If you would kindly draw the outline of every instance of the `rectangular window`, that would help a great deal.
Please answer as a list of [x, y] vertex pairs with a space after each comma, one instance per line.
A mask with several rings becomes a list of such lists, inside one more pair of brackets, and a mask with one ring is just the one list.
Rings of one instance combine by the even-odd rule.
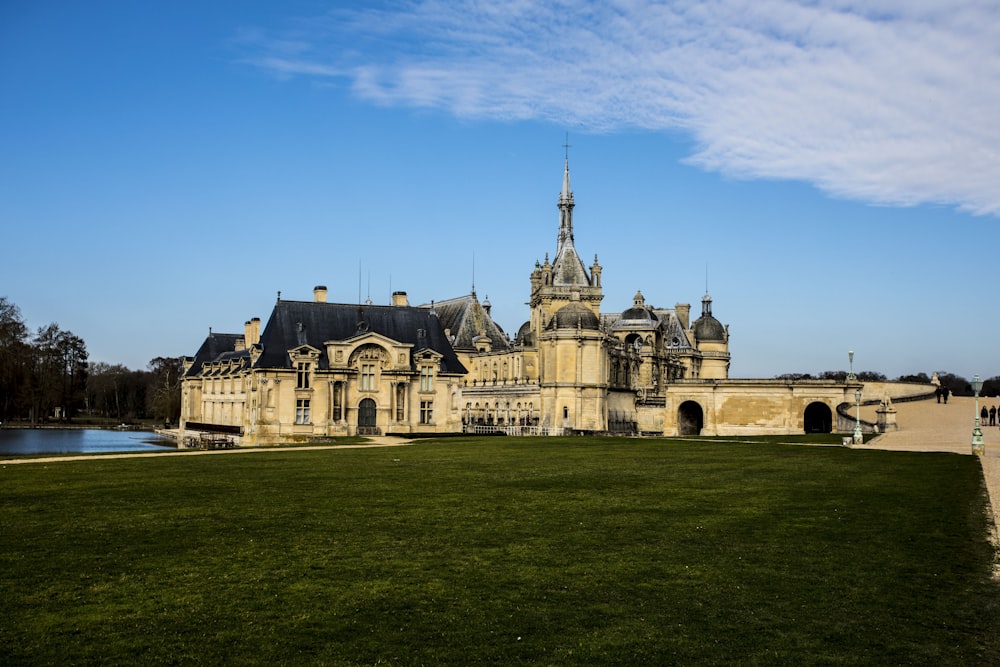
[[375, 388], [375, 364], [361, 364], [360, 390], [365, 391], [373, 391]]
[[297, 362], [297, 388], [302, 389], [308, 389], [310, 385], [310, 364], [306, 362]]
[[420, 391], [425, 392], [433, 391], [433, 368], [429, 366], [421, 366]]
[[296, 399], [296, 416], [295, 424], [310, 424], [310, 399]]
[[433, 401], [420, 401], [420, 411], [419, 424], [432, 424]]
[[333, 419], [339, 422], [342, 418], [342, 383], [336, 382], [333, 386]]

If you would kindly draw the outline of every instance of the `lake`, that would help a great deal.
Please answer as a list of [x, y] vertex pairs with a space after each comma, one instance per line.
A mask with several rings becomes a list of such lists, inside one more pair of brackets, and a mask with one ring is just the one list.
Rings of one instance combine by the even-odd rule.
[[89, 453], [106, 453], [152, 451], [163, 451], [176, 449], [175, 441], [151, 432], [139, 431], [124, 431], [93, 429], [14, 429], [2, 428], [0, 432], [0, 456], [36, 454]]

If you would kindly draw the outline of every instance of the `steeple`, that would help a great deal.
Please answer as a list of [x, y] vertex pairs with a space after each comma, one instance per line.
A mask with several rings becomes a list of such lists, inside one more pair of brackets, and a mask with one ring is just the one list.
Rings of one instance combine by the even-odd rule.
[[558, 201], [560, 217], [558, 240], [555, 258], [553, 262], [553, 285], [566, 285], [591, 286], [591, 280], [575, 248], [572, 217], [574, 202], [573, 194], [570, 185], [568, 158], [568, 142], [567, 145], [567, 156], [565, 160], [562, 188]]
[[558, 202], [558, 207], [560, 211], [560, 222], [556, 255], [559, 256], [565, 243], [572, 245], [574, 238], [573, 233], [572, 216], [574, 205], [573, 194], [570, 185], [570, 176], [567, 156], [565, 162], [563, 182], [561, 191]]
[[599, 310], [603, 295], [600, 283], [601, 268], [595, 253], [591, 276], [574, 246], [573, 214], [574, 198], [570, 180], [568, 152], [569, 145], [567, 139], [561, 190], [558, 198], [559, 222], [557, 249], [553, 258], [546, 252], [544, 263], [536, 263], [531, 276], [531, 312], [530, 328], [535, 335], [541, 336], [557, 312], [562, 308], [570, 305], [588, 310], [595, 318], [599, 316]]

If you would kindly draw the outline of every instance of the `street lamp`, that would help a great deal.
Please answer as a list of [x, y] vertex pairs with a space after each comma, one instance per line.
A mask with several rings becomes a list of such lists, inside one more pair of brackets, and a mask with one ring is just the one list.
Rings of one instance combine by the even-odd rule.
[[975, 423], [971, 445], [973, 454], [982, 455], [985, 453], [985, 446], [982, 432], [980, 426], [980, 416], [978, 400], [980, 391], [982, 390], [983, 382], [978, 375], [975, 375], [971, 384], [975, 397]]
[[848, 353], [849, 357], [850, 370], [846, 379], [849, 381], [853, 381], [857, 379], [853, 372], [853, 363], [854, 351], [850, 349]]
[[862, 394], [861, 388], [855, 391], [856, 405], [856, 424], [853, 436], [853, 440], [855, 444], [861, 444], [863, 441], [863, 437], [860, 425], [860, 402]]

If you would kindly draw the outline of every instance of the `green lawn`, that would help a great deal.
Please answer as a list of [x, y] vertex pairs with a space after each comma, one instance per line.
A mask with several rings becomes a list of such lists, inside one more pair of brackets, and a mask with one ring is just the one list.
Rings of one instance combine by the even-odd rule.
[[427, 440], [410, 447], [40, 463], [6, 466], [0, 472], [0, 664], [31, 664], [632, 665], [860, 665], [1000, 665], [1000, 588], [990, 578], [993, 561], [979, 460], [970, 456], [898, 453], [754, 442], [560, 438]]

